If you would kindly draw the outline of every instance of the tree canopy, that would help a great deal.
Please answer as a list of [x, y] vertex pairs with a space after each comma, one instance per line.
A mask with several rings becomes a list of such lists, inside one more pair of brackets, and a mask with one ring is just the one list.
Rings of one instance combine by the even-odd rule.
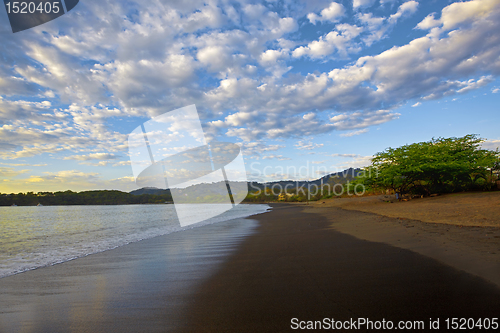
[[172, 198], [169, 192], [161, 195], [146, 194], [136, 195], [129, 193], [114, 190], [84, 191], [79, 193], [68, 190], [69, 191], [49, 192], [43, 192], [35, 193], [31, 192], [14, 194], [0, 194], [0, 206], [9, 206], [13, 204], [20, 206], [31, 206], [39, 204], [46, 205], [109, 205], [132, 204], [148, 204], [170, 202]]
[[377, 153], [372, 160], [372, 165], [364, 170], [365, 174], [364, 183], [371, 186], [386, 189], [391, 189], [401, 194], [408, 193], [428, 194], [432, 193], [451, 192], [475, 189], [482, 186], [487, 186], [492, 182], [487, 182], [490, 170], [498, 168], [499, 153], [489, 150], [481, 149], [480, 145], [484, 140], [472, 134], [457, 138], [434, 138], [430, 141], [411, 144], [396, 148], [388, 148], [382, 152]]

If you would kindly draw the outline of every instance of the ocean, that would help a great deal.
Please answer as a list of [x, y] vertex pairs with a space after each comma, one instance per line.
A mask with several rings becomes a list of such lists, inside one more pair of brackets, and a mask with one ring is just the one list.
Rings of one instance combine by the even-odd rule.
[[[240, 205], [214, 218], [184, 228], [179, 225], [174, 206], [167, 204], [163, 205], [129, 205], [107, 206], [54, 206], [32, 207], [0, 207], [0, 278], [38, 268], [52, 265], [112, 249], [134, 242], [159, 236], [216, 223], [245, 217], [266, 212], [271, 208], [267, 205]], [[202, 209], [193, 209], [193, 216], [206, 213], [210, 206], [204, 205]]]

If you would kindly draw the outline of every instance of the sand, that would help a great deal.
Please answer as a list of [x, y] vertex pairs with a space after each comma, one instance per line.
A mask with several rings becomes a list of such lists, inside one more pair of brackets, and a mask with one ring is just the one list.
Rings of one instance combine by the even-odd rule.
[[394, 195], [385, 195], [358, 197], [355, 196], [336, 199], [321, 200], [316, 202], [311, 202], [311, 205], [323, 205], [327, 207], [337, 207], [350, 210], [362, 211], [391, 217], [404, 218], [428, 222], [463, 226], [494, 227], [500, 228], [500, 191], [494, 191], [492, 192], [460, 193], [414, 199], [406, 201], [396, 201]]
[[352, 211], [343, 211], [343, 215], [336, 215], [336, 209], [329, 209], [333, 216], [327, 217], [303, 206], [272, 205], [276, 208], [272, 213], [259, 216], [260, 225], [255, 234], [249, 237], [229, 259], [217, 273], [201, 285], [195, 294], [192, 305], [185, 315], [183, 332], [291, 332], [291, 318], [307, 321], [315, 321], [330, 318], [343, 321], [360, 318], [375, 320], [408, 321], [422, 320], [428, 325], [429, 318], [439, 319], [443, 326], [445, 318], [456, 317], [474, 318], [496, 316], [500, 313], [500, 289], [486, 280], [412, 251], [382, 243], [363, 240], [337, 231], [331, 227], [333, 221], [343, 221], [348, 224], [356, 222], [362, 214], [373, 217], [375, 215]]
[[[313, 211], [329, 218], [334, 229], [362, 239], [389, 244], [398, 247], [411, 250], [441, 261], [446, 264], [482, 277], [500, 286], [500, 192], [482, 192], [478, 193], [460, 193], [399, 202], [392, 196], [385, 195], [324, 200], [310, 203], [307, 211]], [[364, 212], [353, 217], [348, 211]], [[346, 213], [352, 218], [344, 218]]]

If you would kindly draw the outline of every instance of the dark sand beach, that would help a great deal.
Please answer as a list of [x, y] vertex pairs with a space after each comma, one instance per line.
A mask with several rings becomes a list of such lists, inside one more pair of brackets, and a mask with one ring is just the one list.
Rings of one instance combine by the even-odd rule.
[[357, 222], [366, 213], [329, 208], [330, 219], [311, 210], [304, 214], [307, 207], [278, 205], [273, 213], [260, 216], [258, 232], [247, 239], [236, 254], [230, 257], [228, 262], [199, 289], [185, 318], [185, 332], [278, 332], [291, 331], [291, 318], [308, 321], [329, 318], [343, 321], [360, 318], [375, 320], [407, 321], [422, 320], [428, 325], [429, 318], [440, 319], [442, 329], [446, 318], [487, 318], [498, 317], [500, 313], [500, 289], [491, 282], [415, 252], [379, 242], [369, 242], [332, 229], [332, 221], [341, 221], [346, 224]]
[[[307, 321], [331, 318], [342, 321], [360, 318], [391, 321], [423, 321], [428, 331], [429, 319], [440, 319], [440, 327], [445, 328], [445, 318], [494, 318], [500, 316], [500, 289], [494, 282], [435, 258], [379, 240], [356, 237], [332, 226], [336, 220], [346, 225], [358, 222], [358, 227], [369, 224], [377, 215], [331, 207], [326, 212], [321, 209], [295, 205], [275, 204], [272, 212], [250, 217], [259, 224], [239, 222], [241, 229], [217, 233], [203, 231], [204, 227], [143, 241], [69, 262], [0, 279], [0, 332], [9, 332], [282, 332], [291, 331], [291, 318]], [[425, 249], [427, 241], [424, 237], [418, 244]]]

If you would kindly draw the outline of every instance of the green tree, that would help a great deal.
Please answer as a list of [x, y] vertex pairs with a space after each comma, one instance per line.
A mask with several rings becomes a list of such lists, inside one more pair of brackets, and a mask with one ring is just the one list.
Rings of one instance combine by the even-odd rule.
[[384, 151], [376, 154], [372, 161], [372, 165], [364, 170], [366, 176], [363, 183], [371, 186], [386, 189], [391, 189], [399, 193], [416, 193], [425, 194], [469, 190], [481, 185], [485, 186], [489, 167], [493, 169], [498, 158], [498, 152], [481, 149], [480, 145], [484, 140], [475, 135], [467, 135], [459, 138], [439, 138], [426, 142], [415, 143], [397, 148], [388, 148]]

